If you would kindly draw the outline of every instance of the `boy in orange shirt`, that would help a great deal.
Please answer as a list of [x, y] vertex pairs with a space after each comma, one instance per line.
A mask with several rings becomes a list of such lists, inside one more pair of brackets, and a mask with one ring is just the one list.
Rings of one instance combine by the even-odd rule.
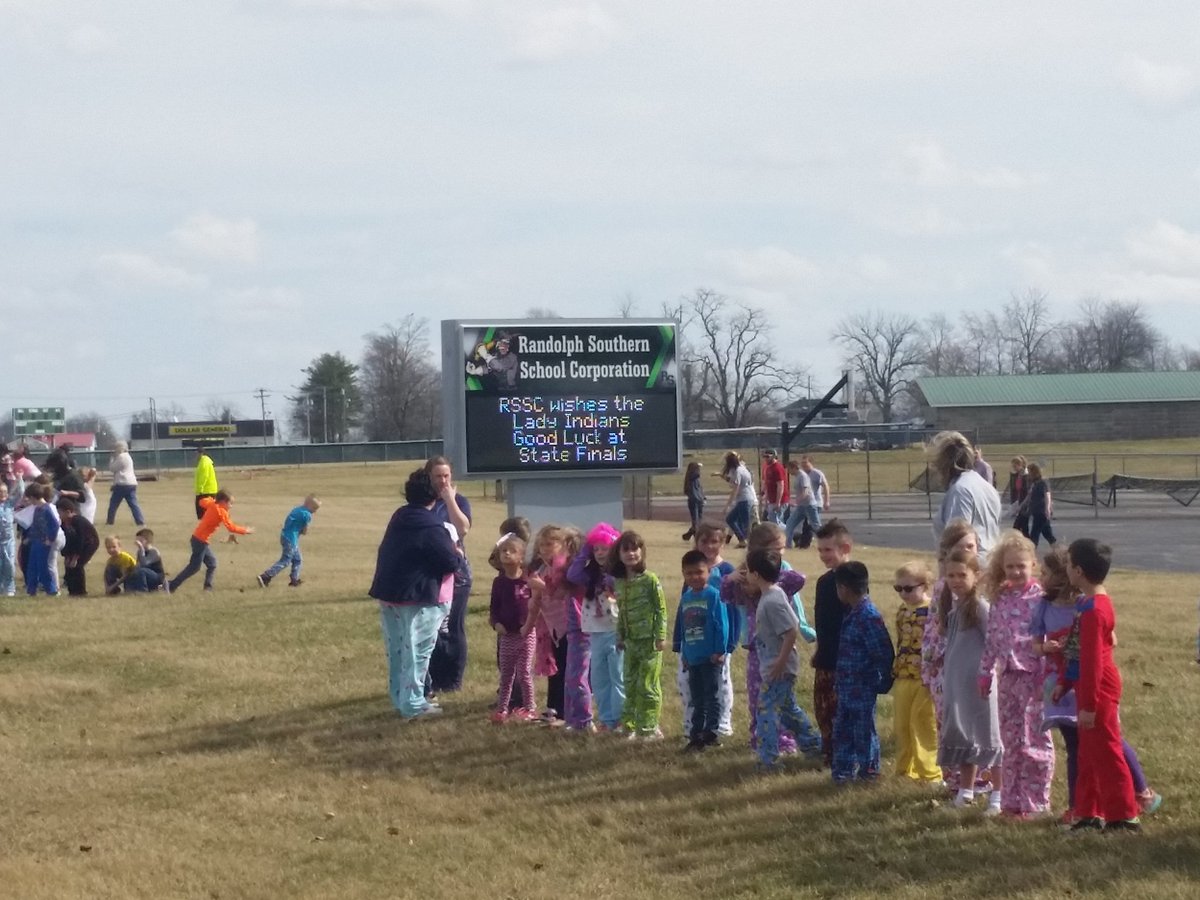
[[190, 559], [183, 570], [167, 583], [167, 593], [174, 593], [181, 584], [197, 572], [203, 563], [205, 569], [204, 590], [213, 590], [213, 581], [217, 564], [216, 558], [209, 545], [209, 540], [218, 527], [223, 525], [231, 534], [252, 534], [255, 529], [236, 525], [231, 519], [228, 511], [233, 502], [233, 497], [226, 490], [219, 490], [214, 498], [202, 497], [197, 502], [203, 513], [190, 541], [191, 551]]

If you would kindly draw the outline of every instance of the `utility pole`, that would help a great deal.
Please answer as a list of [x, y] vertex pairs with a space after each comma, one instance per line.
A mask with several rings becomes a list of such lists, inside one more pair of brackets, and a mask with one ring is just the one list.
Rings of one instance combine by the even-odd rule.
[[151, 432], [151, 446], [154, 458], [156, 477], [161, 477], [158, 435], [158, 428], [156, 404], [155, 398], [150, 397], [149, 401]]
[[346, 438], [347, 419], [346, 402], [346, 390], [344, 386], [341, 389], [341, 404], [342, 420], [340, 436], [340, 441], [345, 442]]
[[262, 429], [262, 437], [263, 445], [267, 446], [267, 438], [266, 421], [267, 417], [265, 401], [270, 394], [266, 389], [261, 387], [253, 394], [260, 400]]
[[327, 395], [327, 386], [321, 386], [323, 401], [322, 423], [323, 425], [323, 442], [327, 444], [329, 441], [328, 416]]

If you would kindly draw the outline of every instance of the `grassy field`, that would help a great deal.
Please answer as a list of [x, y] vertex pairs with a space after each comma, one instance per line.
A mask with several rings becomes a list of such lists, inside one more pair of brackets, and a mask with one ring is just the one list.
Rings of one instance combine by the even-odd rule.
[[[824, 774], [797, 764], [784, 775], [757, 778], [746, 746], [744, 696], [737, 696], [737, 738], [700, 759], [680, 756], [681, 722], [672, 678], [665, 679], [664, 744], [642, 745], [487, 723], [487, 709], [495, 689], [493, 642], [485, 622], [491, 574], [483, 561], [504, 510], [478, 498], [471, 548], [477, 576], [469, 620], [472, 651], [466, 690], [447, 699], [444, 718], [407, 724], [397, 721], [385, 696], [385, 667], [375, 605], [365, 599], [379, 538], [397, 499], [406, 467], [357, 466], [223, 473], [222, 484], [236, 493], [234, 519], [259, 530], [237, 545], [220, 543], [216, 592], [204, 595], [197, 577], [176, 595], [0, 600], [0, 896], [17, 898], [468, 897], [787, 897], [1072, 896], [1193, 898], [1200, 875], [1200, 809], [1193, 752], [1200, 709], [1200, 669], [1193, 661], [1198, 579], [1120, 570], [1110, 580], [1120, 616], [1120, 661], [1127, 685], [1123, 721], [1166, 805], [1138, 838], [1066, 837], [1047, 822], [1016, 827], [940, 809], [929, 792], [889, 778], [875, 788], [835, 791]], [[257, 589], [252, 578], [277, 554], [277, 529], [286, 511], [311, 489], [326, 501], [305, 541], [305, 585]], [[170, 569], [183, 563], [192, 520], [189, 478], [177, 477], [138, 489]], [[648, 537], [650, 565], [676, 593], [682, 541], [671, 523], [630, 523]], [[907, 554], [861, 547], [886, 615], [895, 609], [890, 570]], [[878, 721], [890, 765], [890, 698], [882, 698]], [[796, 568], [817, 575], [815, 551], [788, 551]], [[133, 528], [124, 510], [120, 534], [131, 539]]]
[[[1101, 482], [1113, 474], [1169, 478], [1200, 479], [1200, 449], [1194, 439], [1165, 439], [1139, 442], [1064, 443], [1040, 445], [987, 445], [984, 450], [987, 459], [996, 469], [1000, 487], [1006, 485], [1010, 459], [1018, 454], [1039, 462], [1047, 476], [1089, 474], [1095, 466]], [[870, 455], [870, 487], [874, 493], [906, 492], [913, 479], [924, 471], [924, 453], [920, 445], [908, 448], [874, 451]], [[835, 493], [866, 493], [868, 484], [867, 454], [862, 451], [813, 451], [815, 463], [826, 475]], [[696, 459], [705, 465], [705, 486], [710, 498], [728, 494], [728, 488], [712, 475], [721, 470], [723, 451], [685, 452], [685, 463]], [[682, 494], [682, 475], [654, 475], [651, 489], [658, 495]], [[759, 446], [751, 445], [740, 451], [753, 472], [759, 461]], [[773, 441], [766, 441], [760, 447], [773, 446]]]

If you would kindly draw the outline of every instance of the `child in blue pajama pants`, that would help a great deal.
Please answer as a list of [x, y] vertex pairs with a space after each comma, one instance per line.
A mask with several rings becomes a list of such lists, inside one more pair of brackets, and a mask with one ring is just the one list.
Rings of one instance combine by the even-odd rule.
[[808, 757], [821, 755], [821, 740], [805, 713], [795, 703], [794, 686], [799, 667], [799, 657], [796, 646], [799, 635], [799, 620], [789, 599], [778, 585], [782, 563], [781, 554], [775, 549], [757, 548], [747, 553], [745, 580], [750, 589], [760, 594], [755, 615], [755, 641], [761, 676], [756, 724], [759, 766], [766, 771], [773, 768], [779, 755], [779, 735], [781, 722], [794, 734], [800, 750]]
[[870, 781], [877, 779], [880, 771], [880, 748], [875, 726], [876, 696], [891, 689], [894, 649], [883, 618], [869, 598], [869, 572], [863, 563], [851, 561], [839, 565], [833, 572], [840, 602], [847, 608], [841, 629], [835, 678], [835, 688], [838, 701], [833, 728], [833, 755], [832, 776], [835, 783], [842, 784], [855, 779]]
[[17, 560], [16, 541], [16, 531], [14, 513], [18, 493], [14, 491], [10, 496], [8, 485], [0, 479], [0, 596], [15, 596], [15, 572]]
[[[619, 727], [625, 699], [623, 672], [624, 654], [617, 649], [617, 605], [612, 593], [612, 579], [605, 573], [612, 546], [620, 535], [617, 529], [607, 523], [599, 523], [587, 534], [585, 542], [568, 567], [565, 579], [583, 591], [579, 617], [579, 632], [568, 632], [568, 639], [587, 643], [590, 656], [588, 671], [591, 692], [599, 729], [611, 731]], [[567, 679], [569, 690], [574, 681], [569, 653]], [[576, 659], [584, 658], [577, 651]]]

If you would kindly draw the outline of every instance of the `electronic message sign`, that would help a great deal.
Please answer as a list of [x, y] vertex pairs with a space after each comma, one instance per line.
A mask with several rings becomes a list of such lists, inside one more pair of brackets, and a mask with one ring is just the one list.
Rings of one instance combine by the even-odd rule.
[[676, 324], [670, 321], [633, 319], [557, 320], [443, 323], [443, 381], [448, 401], [444, 433], [458, 472], [465, 475], [515, 475], [676, 470], [680, 462], [680, 439], [676, 362]]

